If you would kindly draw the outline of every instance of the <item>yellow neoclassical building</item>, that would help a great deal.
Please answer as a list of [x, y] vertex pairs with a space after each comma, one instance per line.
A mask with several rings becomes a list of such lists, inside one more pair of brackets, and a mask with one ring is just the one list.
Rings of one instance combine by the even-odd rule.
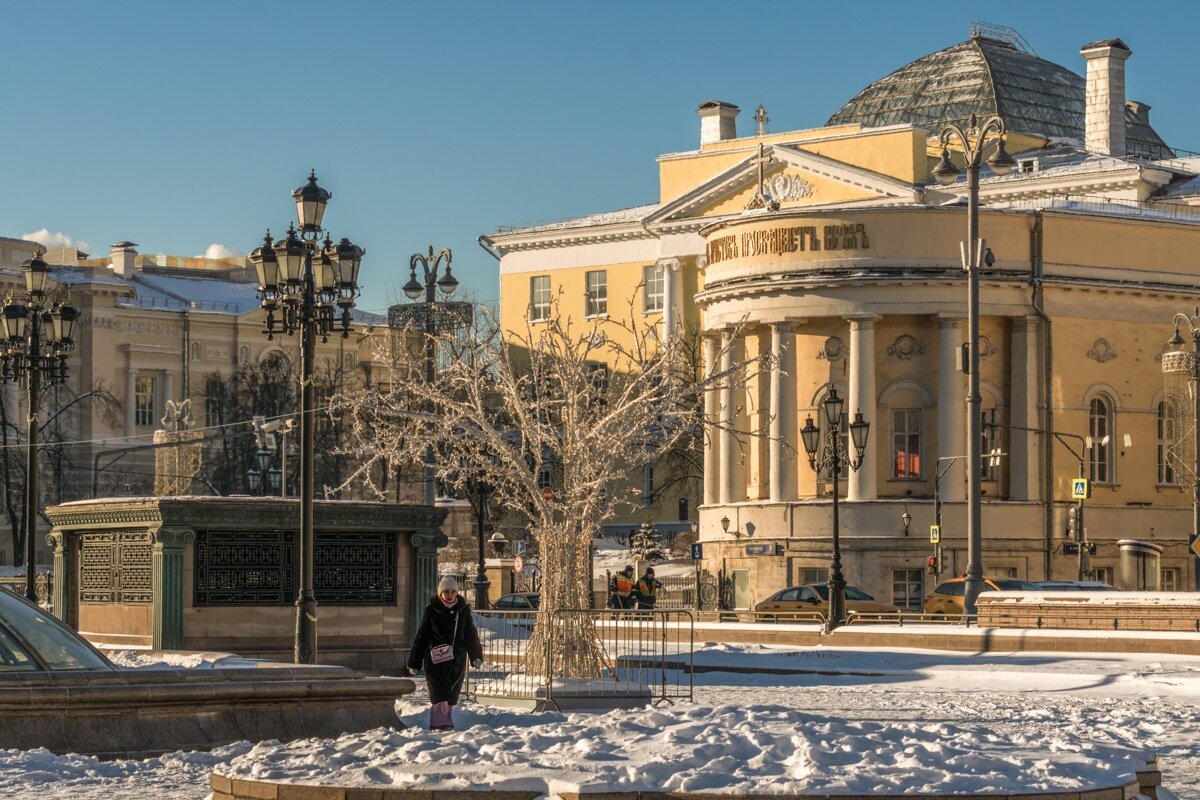
[[[742, 391], [715, 393], [706, 401], [709, 417], [758, 436], [713, 435], [706, 445], [701, 496], [655, 496], [649, 509], [623, 509], [613, 528], [651, 520], [669, 529], [697, 521], [704, 569], [727, 578], [729, 604], [745, 609], [785, 586], [826, 579], [831, 550], [831, 482], [811, 469], [797, 434], [809, 417], [821, 422], [821, 403], [832, 386], [871, 424], [864, 462], [842, 481], [842, 552], [847, 582], [904, 608], [919, 608], [932, 586], [966, 567], [966, 379], [962, 370], [968, 296], [960, 246], [966, 235], [965, 181], [943, 187], [931, 180], [943, 124], [1000, 114], [1017, 167], [1005, 177], [983, 170], [981, 228], [987, 250], [981, 282], [980, 365], [984, 451], [1004, 453], [982, 465], [983, 568], [989, 577], [1074, 579], [1078, 573], [1135, 589], [1121, 572], [1122, 552], [1157, 555], [1155, 572], [1137, 579], [1149, 588], [1191, 589], [1198, 577], [1189, 549], [1191, 494], [1165, 455], [1169, 428], [1161, 361], [1173, 314], [1200, 302], [1200, 159], [1179, 156], [1152, 130], [1148, 105], [1123, 96], [1129, 45], [1117, 38], [1082, 47], [1081, 74], [1037, 57], [1013, 31], [975, 28], [968, 40], [918, 59], [867, 87], [817, 129], [769, 133], [761, 106], [751, 136], [737, 135], [738, 106], [713, 100], [699, 106], [700, 148], [659, 156], [660, 195], [656, 202], [537, 227], [501, 230], [482, 239], [500, 255], [501, 313], [506, 326], [519, 327], [552, 312], [599, 319], [633, 304], [644, 324], [702, 332], [710, 371], [722, 341], [744, 356], [774, 353], [776, 366]], [[1084, 525], [1093, 556], [1075, 540], [1070, 481], [1081, 472], [1092, 481]], [[936, 485], [942, 504], [940, 575], [928, 572]], [[639, 478], [653, 491], [653, 474]]]

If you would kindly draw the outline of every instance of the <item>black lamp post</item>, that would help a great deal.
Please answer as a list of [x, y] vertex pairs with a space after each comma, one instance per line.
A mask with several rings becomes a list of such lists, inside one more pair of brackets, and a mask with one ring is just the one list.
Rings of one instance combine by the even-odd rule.
[[[435, 370], [435, 336], [469, 323], [472, 308], [469, 303], [453, 303], [437, 300], [437, 289], [446, 298], [457, 289], [458, 282], [451, 273], [452, 253], [449, 248], [442, 248], [435, 253], [430, 245], [427, 254], [415, 253], [410, 257], [410, 278], [403, 288], [405, 295], [414, 302], [424, 295], [422, 302], [401, 306], [394, 306], [388, 311], [394, 325], [398, 322], [410, 323], [424, 332], [423, 354], [425, 379], [427, 383], [433, 383]], [[432, 445], [425, 453], [424, 486], [424, 504], [432, 506], [435, 501], [434, 455]], [[418, 280], [416, 269], [419, 264], [422, 268], [422, 280]]]
[[266, 496], [279, 494], [282, 481], [282, 470], [277, 466], [272, 464], [273, 458], [272, 454], [267, 448], [260, 448], [255, 455], [255, 465], [247, 470], [247, 481], [251, 494], [259, 494]]
[[317, 660], [316, 601], [313, 586], [315, 548], [313, 518], [314, 472], [314, 424], [315, 402], [313, 385], [314, 357], [317, 335], [324, 342], [337, 330], [346, 338], [350, 330], [350, 313], [359, 290], [357, 279], [364, 250], [343, 237], [336, 246], [321, 226], [323, 213], [332, 194], [319, 186], [314, 171], [305, 185], [293, 191], [300, 228], [290, 225], [286, 239], [273, 243], [268, 231], [263, 244], [249, 256], [257, 271], [262, 307], [267, 311], [265, 333], [270, 341], [278, 330], [290, 336], [299, 333], [301, 354], [300, 393], [300, 579], [296, 606], [295, 663], [310, 664]]
[[825, 624], [826, 634], [841, 625], [846, 618], [845, 581], [842, 571], [840, 547], [839, 482], [844, 465], [856, 471], [862, 464], [870, 423], [864, 420], [860, 410], [849, 427], [855, 455], [851, 458], [840, 436], [844, 400], [838, 396], [836, 388], [831, 386], [824, 405], [826, 424], [825, 441], [822, 448], [820, 430], [809, 415], [801, 435], [811, 468], [819, 473], [823, 470], [828, 471], [833, 480], [832, 501], [832, 534], [833, 550], [828, 588], [829, 598], [829, 615]]
[[983, 589], [981, 495], [982, 404], [979, 369], [979, 271], [983, 257], [983, 243], [979, 236], [979, 174], [984, 149], [993, 143], [998, 146], [986, 163], [994, 174], [1004, 176], [1015, 166], [1015, 162], [1005, 149], [1006, 123], [998, 116], [990, 116], [980, 126], [973, 114], [966, 130], [952, 124], [945, 126], [939, 135], [943, 150], [941, 160], [930, 173], [939, 184], [949, 185], [957, 179], [959, 171], [950, 159], [949, 144], [954, 138], [961, 146], [967, 171], [968, 203], [968, 235], [965, 245], [968, 280], [968, 395], [966, 400], [968, 423], [967, 462], [968, 480], [968, 560], [964, 593], [964, 608], [966, 613], [974, 615], [976, 598]]
[[1192, 353], [1178, 352], [1165, 354], [1162, 361], [1163, 372], [1185, 372], [1190, 378], [1189, 390], [1192, 403], [1190, 426], [1184, 426], [1183, 431], [1190, 427], [1192, 432], [1192, 464], [1180, 464], [1184, 472], [1190, 471], [1192, 479], [1192, 530], [1189, 541], [1190, 552], [1193, 556], [1193, 591], [1200, 591], [1200, 425], [1200, 371], [1200, 309], [1195, 316], [1177, 312], [1173, 320], [1175, 328], [1174, 335], [1167, 343], [1174, 350], [1179, 350], [1185, 343], [1180, 333], [1181, 325], [1189, 332], [1193, 343]]
[[[467, 492], [476, 515], [477, 531], [477, 570], [473, 585], [475, 592], [474, 608], [485, 609], [489, 607], [488, 593], [490, 582], [486, 575], [485, 548], [488, 514], [488, 505], [494, 490], [484, 471], [479, 471], [468, 481]], [[504, 540], [502, 535], [498, 533], [492, 537], [493, 544]], [[487, 459], [491, 465], [495, 463], [496, 457], [489, 453]], [[500, 535], [500, 540], [496, 540], [496, 535]]]
[[66, 356], [74, 347], [73, 332], [78, 316], [77, 309], [49, 298], [46, 293], [50, 267], [41, 259], [41, 249], [31, 258], [21, 264], [27, 290], [18, 302], [10, 295], [3, 309], [3, 341], [0, 345], [0, 370], [5, 381], [26, 380], [28, 412], [27, 423], [26, 466], [22, 530], [25, 548], [26, 598], [37, 603], [35, 581], [35, 541], [39, 503], [38, 472], [39, 411], [42, 379], [53, 385], [66, 380]]

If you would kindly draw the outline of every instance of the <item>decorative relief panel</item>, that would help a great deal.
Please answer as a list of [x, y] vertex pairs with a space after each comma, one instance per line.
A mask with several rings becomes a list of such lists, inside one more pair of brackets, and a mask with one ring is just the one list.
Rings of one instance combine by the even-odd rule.
[[[297, 533], [292, 531], [243, 532], [235, 531], [199, 531], [196, 535], [194, 578], [196, 605], [292, 605], [298, 585]], [[394, 604], [396, 597], [396, 574], [397, 546], [395, 532], [322, 532], [316, 534], [314, 545], [314, 591], [319, 604], [352, 604], [379, 605]]]
[[921, 343], [913, 336], [905, 334], [897, 338], [893, 344], [888, 347], [887, 352], [889, 356], [903, 360], [909, 360], [925, 353], [925, 349]]
[[764, 189], [766, 194], [777, 201], [793, 201], [812, 196], [815, 187], [801, 176], [781, 173], [764, 181]]
[[817, 356], [818, 360], [827, 360], [831, 362], [840, 360], [844, 358], [846, 354], [846, 349], [845, 345], [841, 339], [835, 336], [827, 338]]
[[80, 601], [85, 603], [106, 604], [147, 604], [152, 602], [152, 548], [149, 531], [111, 531], [80, 533]]
[[980, 335], [979, 338], [980, 359], [986, 359], [998, 352], [996, 347], [995, 347], [987, 336]]
[[1098, 338], [1087, 352], [1087, 357], [1101, 363], [1105, 363], [1117, 358], [1117, 353], [1107, 341], [1105, 338]]

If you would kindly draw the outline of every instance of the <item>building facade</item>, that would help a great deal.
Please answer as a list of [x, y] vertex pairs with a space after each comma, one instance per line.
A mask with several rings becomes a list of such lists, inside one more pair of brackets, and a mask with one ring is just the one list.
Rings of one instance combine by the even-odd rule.
[[[660, 196], [656, 203], [484, 237], [500, 256], [501, 316], [513, 328], [550, 311], [604, 320], [598, 302], [633, 307], [645, 324], [700, 333], [710, 374], [745, 357], [771, 354], [772, 368], [738, 391], [711, 392], [705, 413], [726, 431], [706, 441], [703, 482], [691, 512], [698, 525], [704, 568], [726, 578], [728, 604], [746, 609], [784, 586], [827, 579], [831, 551], [832, 481], [811, 469], [797, 435], [809, 417], [823, 426], [821, 404], [832, 387], [872, 426], [862, 465], [841, 480], [841, 553], [848, 582], [904, 608], [917, 609], [935, 584], [966, 570], [966, 377], [962, 371], [968, 299], [961, 244], [966, 237], [965, 180], [943, 188], [930, 179], [944, 125], [1001, 115], [1018, 166], [1005, 177], [983, 170], [981, 232], [987, 247], [981, 281], [982, 453], [997, 453], [982, 464], [984, 574], [1043, 580], [1087, 576], [1119, 584], [1123, 542], [1134, 540], [1162, 549], [1155, 581], [1163, 589], [1192, 589], [1197, 563], [1189, 549], [1191, 482], [1169, 459], [1172, 432], [1161, 364], [1174, 312], [1195, 307], [1200, 237], [1200, 160], [1177, 157], [1149, 124], [1149, 105], [1124, 98], [1124, 71], [1131, 49], [1117, 38], [1083, 46], [1086, 77], [1039, 58], [1012, 31], [975, 29], [969, 40], [915, 61], [867, 87], [820, 128], [769, 134], [761, 106], [756, 136], [736, 136], [737, 106], [714, 100], [700, 105], [700, 149], [659, 156]], [[1071, 479], [1083, 475], [1092, 483], [1082, 532], [1075, 530]], [[929, 543], [937, 495], [941, 509], [941, 550]], [[674, 498], [662, 498], [655, 520], [675, 509]], [[722, 344], [734, 347], [728, 363], [716, 363]], [[637, 510], [617, 524], [642, 521]]]

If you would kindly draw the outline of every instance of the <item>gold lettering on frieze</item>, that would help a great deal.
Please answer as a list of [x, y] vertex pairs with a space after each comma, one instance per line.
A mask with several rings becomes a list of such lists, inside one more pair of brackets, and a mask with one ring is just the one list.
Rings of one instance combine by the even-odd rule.
[[734, 235], [724, 236], [709, 242], [707, 246], [707, 258], [710, 265], [732, 258], [766, 255], [779, 255], [794, 252], [806, 252], [869, 249], [869, 240], [863, 223], [851, 224], [825, 225], [820, 231], [816, 226], [800, 226], [751, 231], [743, 233], [739, 237]]

